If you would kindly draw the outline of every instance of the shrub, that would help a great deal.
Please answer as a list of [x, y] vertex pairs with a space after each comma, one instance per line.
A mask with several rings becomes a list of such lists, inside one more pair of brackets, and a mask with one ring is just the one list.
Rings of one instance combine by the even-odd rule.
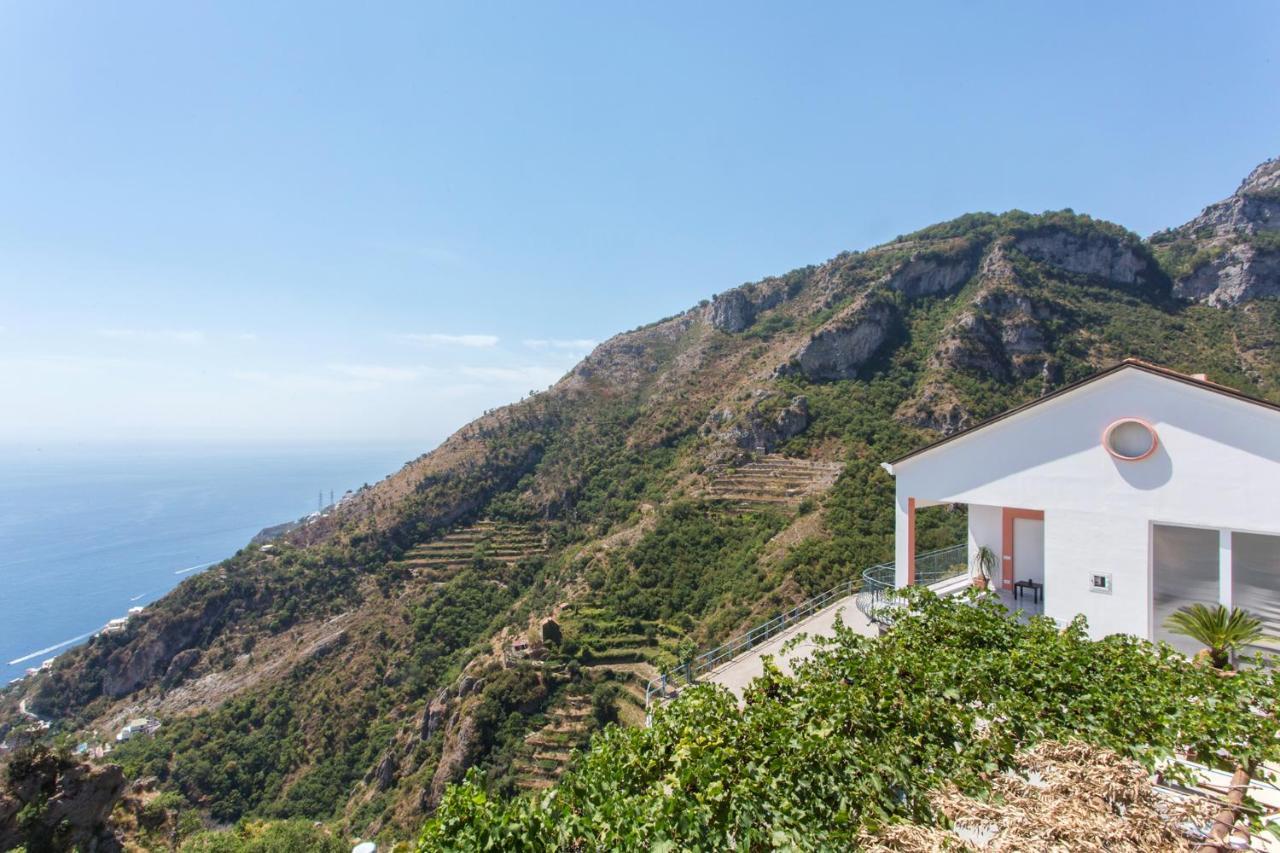
[[895, 819], [930, 820], [929, 792], [948, 782], [966, 793], [982, 795], [991, 775], [1014, 767], [1019, 753], [1044, 740], [1079, 740], [1107, 748], [1153, 769], [1178, 750], [1214, 764], [1256, 766], [1280, 756], [1277, 720], [1271, 711], [1280, 697], [1280, 674], [1252, 669], [1227, 679], [1168, 648], [1121, 635], [1090, 641], [1082, 618], [1063, 629], [1043, 616], [1019, 625], [996, 602], [975, 596], [947, 601], [920, 590], [912, 595], [914, 610], [878, 641], [842, 631], [788, 677], [771, 668], [748, 689], [742, 708], [726, 690], [711, 686], [693, 688], [657, 712], [650, 729], [607, 728], [558, 787], [540, 799], [501, 800], [486, 794], [476, 774], [449, 791], [439, 811], [421, 832], [419, 850], [718, 849], [850, 849], [859, 833]]

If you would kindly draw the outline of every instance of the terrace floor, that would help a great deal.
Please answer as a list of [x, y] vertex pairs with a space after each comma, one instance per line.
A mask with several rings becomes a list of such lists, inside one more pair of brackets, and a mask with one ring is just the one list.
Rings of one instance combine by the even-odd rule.
[[996, 590], [1003, 605], [1013, 614], [1024, 622], [1029, 616], [1044, 615], [1044, 591], [1041, 590], [1039, 601], [1035, 602], [1030, 592], [1024, 590], [1018, 599], [1014, 599], [1014, 591]]
[[[844, 625], [865, 636], [877, 636], [879, 631], [855, 605], [856, 594], [837, 601], [797, 623], [792, 627], [758, 646], [730, 660], [703, 676], [701, 681], [719, 684], [728, 689], [740, 700], [746, 686], [763, 672], [763, 656], [774, 656], [775, 662], [784, 673], [790, 673], [792, 663], [808, 657], [816, 647], [815, 639], [833, 636], [835, 623], [838, 613]], [[1016, 600], [1012, 591], [996, 590], [1000, 600], [1013, 616], [1024, 621], [1031, 616], [1043, 614], [1044, 601], [1043, 590], [1038, 604], [1026, 591]], [[967, 579], [949, 579], [933, 587], [941, 594], [959, 592], [967, 587]], [[786, 654], [782, 653], [783, 645], [801, 633], [809, 635]]]
[[[716, 683], [728, 689], [740, 700], [747, 685], [763, 673], [763, 657], [769, 655], [784, 673], [790, 673], [792, 662], [809, 657], [816, 647], [815, 639], [834, 636], [837, 613], [845, 626], [865, 636], [878, 636], [878, 631], [856, 607], [856, 594], [836, 601], [755, 648], [728, 661], [703, 677], [702, 681]], [[790, 640], [802, 633], [808, 636], [787, 653], [783, 655], [783, 646]]]

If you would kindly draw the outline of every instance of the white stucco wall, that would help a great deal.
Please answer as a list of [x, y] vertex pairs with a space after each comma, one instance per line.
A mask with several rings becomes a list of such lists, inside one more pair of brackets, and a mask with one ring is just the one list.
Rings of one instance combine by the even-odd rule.
[[968, 508], [968, 545], [969, 565], [971, 569], [976, 565], [976, 554], [980, 547], [985, 546], [990, 548], [997, 557], [997, 565], [994, 571], [993, 582], [998, 585], [1000, 574], [1000, 564], [1003, 558], [1002, 525], [1002, 507], [976, 504], [971, 504]]
[[[970, 539], [992, 536], [992, 525], [1000, 526], [991, 508], [1010, 507], [1045, 511], [1045, 613], [1063, 620], [1084, 612], [1095, 635], [1119, 632], [1150, 636], [1149, 542], [1152, 522], [1280, 534], [1280, 413], [1204, 389], [1134, 369], [1125, 369], [896, 465], [894, 471], [902, 525], [907, 498], [971, 504]], [[1154, 426], [1161, 444], [1150, 458], [1137, 462], [1116, 461], [1103, 448], [1100, 437], [1107, 426], [1120, 417], [1142, 417]], [[1110, 596], [1090, 591], [1091, 572], [1111, 572], [1115, 586]], [[898, 542], [899, 577], [905, 577], [906, 549]]]

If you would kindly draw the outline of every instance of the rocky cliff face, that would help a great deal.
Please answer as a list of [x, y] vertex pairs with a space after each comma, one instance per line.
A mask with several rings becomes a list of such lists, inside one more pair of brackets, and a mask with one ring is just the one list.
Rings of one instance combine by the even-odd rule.
[[813, 381], [829, 381], [855, 378], [889, 340], [893, 333], [897, 314], [893, 303], [872, 295], [857, 300], [811, 334], [777, 370], [779, 375], [801, 375]]
[[730, 333], [739, 333], [753, 325], [761, 313], [775, 307], [795, 294], [801, 282], [798, 276], [787, 279], [774, 278], [755, 284], [746, 285], [715, 296], [705, 310], [705, 319], [713, 328]]
[[1280, 230], [1280, 157], [1261, 163], [1243, 180], [1239, 188], [1228, 198], [1207, 206], [1201, 214], [1175, 231], [1182, 233], [1204, 236], [1230, 236]]
[[1176, 282], [1175, 293], [1184, 298], [1220, 307], [1236, 305], [1250, 300], [1280, 297], [1280, 251], [1262, 248], [1247, 242], [1235, 242], [1222, 246], [1221, 253], [1205, 261]]
[[971, 251], [957, 256], [930, 256], [919, 253], [915, 254], [887, 278], [885, 285], [891, 290], [911, 299], [932, 295], [949, 294], [955, 291], [975, 273], [978, 260], [977, 254]]
[[726, 445], [743, 450], [761, 453], [771, 452], [788, 439], [803, 432], [810, 422], [810, 416], [807, 398], [798, 396], [789, 399], [781, 398], [766, 389], [755, 389], [740, 414], [732, 407], [724, 407], [713, 412], [704, 430]]
[[1042, 262], [1070, 273], [1090, 276], [1122, 284], [1136, 284], [1148, 267], [1146, 259], [1136, 246], [1106, 234], [1092, 233], [1076, 234], [1061, 228], [1049, 228], [1022, 236], [1013, 241], [1013, 247], [1035, 261]]
[[24, 845], [31, 850], [81, 850], [93, 853], [112, 853], [123, 850], [122, 843], [108, 824], [109, 816], [126, 789], [126, 780], [119, 766], [111, 765], [99, 767], [62, 758], [47, 749], [38, 748], [13, 757], [9, 777], [17, 781], [0, 791], [0, 849], [7, 850]]
[[1273, 298], [1280, 294], [1280, 159], [1271, 159], [1254, 169], [1232, 196], [1209, 206], [1197, 217], [1180, 227], [1153, 235], [1151, 243], [1170, 269], [1175, 293], [1179, 297], [1220, 307], [1233, 306], [1256, 299]]

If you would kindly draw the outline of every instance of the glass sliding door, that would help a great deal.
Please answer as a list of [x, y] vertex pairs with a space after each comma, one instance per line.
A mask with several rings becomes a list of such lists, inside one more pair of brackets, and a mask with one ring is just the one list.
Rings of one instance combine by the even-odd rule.
[[1264, 629], [1269, 637], [1259, 645], [1273, 652], [1280, 651], [1280, 601], [1280, 536], [1240, 533], [1232, 533], [1232, 601], [1234, 606], [1245, 609], [1264, 621]]
[[1165, 625], [1167, 618], [1181, 607], [1197, 602], [1211, 605], [1219, 602], [1219, 534], [1217, 530], [1159, 525], [1153, 525], [1153, 583], [1154, 639], [1165, 641], [1187, 654], [1194, 654], [1202, 648], [1196, 641], [1169, 631]]

